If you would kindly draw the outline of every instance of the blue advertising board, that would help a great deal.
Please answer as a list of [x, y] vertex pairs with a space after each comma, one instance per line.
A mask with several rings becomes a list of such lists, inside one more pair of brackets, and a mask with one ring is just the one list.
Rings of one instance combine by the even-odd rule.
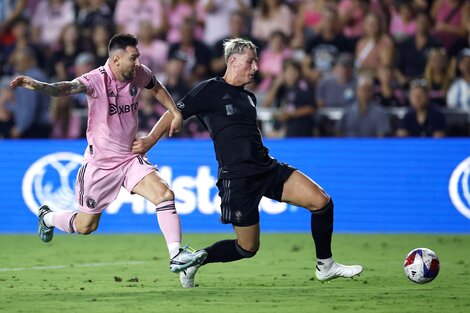
[[[470, 139], [445, 139], [441, 140], [421, 139], [291, 139], [287, 140], [265, 140], [271, 155], [298, 168], [320, 184], [335, 200], [335, 232], [374, 233], [470, 233]], [[54, 210], [75, 209], [74, 181], [87, 143], [83, 140], [0, 140], [0, 233], [32, 233], [36, 231], [37, 221], [37, 207], [42, 203], [49, 203]], [[158, 143], [148, 154], [150, 161], [159, 166], [159, 171], [175, 192], [177, 209], [180, 214], [184, 232], [220, 232], [231, 231], [231, 226], [219, 223], [220, 212], [216, 186], [217, 165], [211, 140], [167, 139]], [[111, 233], [159, 232], [154, 206], [139, 196], [130, 194], [123, 189], [116, 200], [103, 212], [99, 232]], [[263, 198], [260, 206], [261, 226], [264, 231], [304, 232], [310, 229], [310, 214], [304, 209]]]

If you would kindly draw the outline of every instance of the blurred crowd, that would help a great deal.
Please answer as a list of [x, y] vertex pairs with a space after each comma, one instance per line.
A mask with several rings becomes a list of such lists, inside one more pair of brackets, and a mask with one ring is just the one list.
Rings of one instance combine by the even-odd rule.
[[[105, 63], [107, 59], [107, 44], [113, 33], [133, 33], [139, 38], [140, 61], [154, 71], [176, 101], [200, 81], [224, 73], [223, 41], [228, 38], [239, 37], [250, 39], [258, 46], [259, 68], [255, 81], [246, 87], [257, 95], [261, 131], [268, 137], [302, 137], [325, 136], [364, 137], [424, 137], [469, 136], [470, 114], [470, 1], [464, 0], [163, 0], [0, 0], [0, 138], [81, 138], [86, 134], [87, 106], [85, 95], [53, 98], [22, 88], [11, 90], [8, 83], [16, 75], [23, 74], [47, 82], [71, 80]], [[144, 90], [139, 103], [139, 131], [142, 135], [149, 131], [166, 109]], [[196, 118], [187, 121], [180, 136], [198, 138], [209, 137]]]

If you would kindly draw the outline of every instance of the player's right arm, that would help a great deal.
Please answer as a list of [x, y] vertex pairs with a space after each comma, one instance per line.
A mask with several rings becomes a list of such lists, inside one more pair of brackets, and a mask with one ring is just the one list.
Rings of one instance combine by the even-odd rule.
[[77, 79], [70, 81], [64, 81], [52, 83], [47, 83], [39, 81], [27, 76], [19, 76], [10, 82], [10, 86], [13, 88], [20, 87], [41, 92], [50, 96], [57, 97], [75, 94], [80, 93], [86, 93], [87, 89], [85, 85]]

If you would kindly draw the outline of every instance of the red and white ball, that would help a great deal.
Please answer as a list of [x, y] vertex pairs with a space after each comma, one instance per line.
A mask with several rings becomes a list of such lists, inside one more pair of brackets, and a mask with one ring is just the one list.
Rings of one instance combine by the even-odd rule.
[[436, 278], [439, 272], [440, 268], [440, 264], [439, 259], [436, 254], [432, 250], [425, 248], [418, 248], [411, 251], [406, 257], [404, 261], [404, 267], [405, 275], [412, 281], [419, 284], [424, 284], [430, 282]]

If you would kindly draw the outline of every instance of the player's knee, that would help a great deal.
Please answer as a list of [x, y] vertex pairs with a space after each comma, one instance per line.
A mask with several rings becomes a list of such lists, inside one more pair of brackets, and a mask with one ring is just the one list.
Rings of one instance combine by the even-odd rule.
[[312, 197], [308, 203], [305, 207], [306, 208], [310, 211], [313, 212], [320, 210], [326, 207], [329, 203], [331, 198], [328, 194], [324, 193], [321, 194], [323, 195]]
[[174, 198], [174, 193], [170, 188], [166, 188], [156, 193], [154, 203], [159, 203], [166, 200], [173, 200]]
[[314, 214], [321, 214], [330, 210], [333, 209], [334, 205], [333, 200], [331, 197], [327, 196], [321, 201], [309, 210]]
[[91, 234], [93, 232], [98, 228], [98, 224], [96, 223], [92, 223], [90, 224], [80, 225], [76, 225], [76, 229], [78, 234], [85, 235]]
[[260, 243], [258, 242], [252, 242], [254, 243], [246, 244], [246, 242], [243, 246], [238, 243], [237, 244], [237, 252], [245, 258], [250, 258], [255, 256], [259, 249], [260, 245]]

